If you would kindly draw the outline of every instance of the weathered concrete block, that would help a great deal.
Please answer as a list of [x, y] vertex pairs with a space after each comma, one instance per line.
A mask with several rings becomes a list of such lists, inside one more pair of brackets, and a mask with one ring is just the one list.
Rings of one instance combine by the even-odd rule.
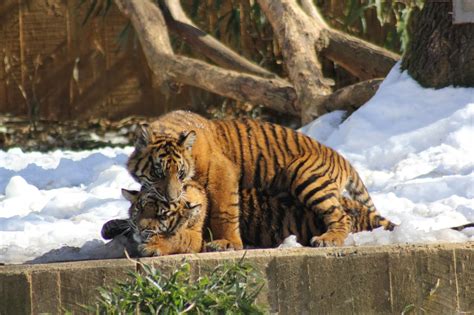
[[458, 306], [459, 313], [468, 312], [474, 312], [474, 250], [465, 248], [458, 248], [454, 249], [453, 248], [454, 254], [456, 276], [455, 277], [459, 303]]
[[401, 314], [405, 309], [412, 308], [416, 305], [421, 305], [423, 300], [420, 276], [424, 273], [426, 257], [426, 253], [422, 251], [416, 252], [418, 253], [410, 252], [390, 253], [389, 266], [389, 274], [391, 302], [391, 312]]
[[365, 255], [359, 255], [356, 248], [352, 251], [344, 250], [340, 252], [334, 252], [316, 261], [313, 256], [308, 261], [308, 276], [310, 280], [310, 292], [309, 309], [324, 314], [380, 314], [389, 309], [390, 291], [388, 277], [388, 265], [385, 253], [372, 253]]
[[61, 305], [64, 310], [71, 311], [75, 314], [80, 314], [85, 312], [83, 305], [94, 305], [98, 296], [98, 289], [107, 285], [112, 285], [118, 280], [124, 279], [129, 271], [134, 271], [136, 267], [135, 264], [126, 260], [101, 260], [94, 262], [91, 261], [78, 263], [64, 264], [59, 271], [60, 285], [60, 295]]
[[399, 313], [409, 308], [414, 309], [417, 313], [426, 312], [433, 314], [456, 314], [459, 310], [459, 302], [456, 284], [456, 277], [453, 249], [447, 249], [442, 247], [436, 248], [431, 247], [412, 251], [403, 250], [400, 254], [392, 253], [390, 261], [390, 273], [393, 301], [391, 310], [395, 313]]
[[31, 288], [29, 275], [22, 273], [7, 273], [3, 274], [0, 266], [0, 315], [21, 314], [30, 314], [32, 308], [30, 296]]
[[31, 301], [33, 314], [40, 314], [44, 313], [53, 314], [62, 314], [63, 312], [61, 309], [62, 306], [60, 296], [60, 281], [59, 272], [52, 270], [53, 271], [45, 270], [40, 270], [31, 272]]
[[270, 262], [266, 271], [266, 275], [268, 284], [268, 299], [271, 312], [278, 312], [278, 314], [309, 314], [309, 298], [311, 289], [307, 272], [307, 263], [305, 255], [299, 256], [277, 256]]
[[164, 273], [169, 273], [186, 260], [191, 264], [192, 277], [196, 278], [210, 271], [219, 264], [242, 259], [244, 254], [247, 262], [263, 275], [266, 284], [257, 301], [266, 305], [271, 313], [286, 314], [399, 314], [410, 308], [415, 314], [460, 314], [474, 311], [474, 243], [460, 244], [417, 245], [365, 247], [280, 249], [182, 255], [140, 259], [138, 263], [123, 259], [39, 265], [0, 266], [0, 315], [40, 313], [62, 314], [66, 310], [79, 314], [86, 312], [80, 305], [95, 305], [98, 287], [114, 284], [117, 280], [124, 279], [129, 271], [135, 271], [141, 262], [152, 264]]

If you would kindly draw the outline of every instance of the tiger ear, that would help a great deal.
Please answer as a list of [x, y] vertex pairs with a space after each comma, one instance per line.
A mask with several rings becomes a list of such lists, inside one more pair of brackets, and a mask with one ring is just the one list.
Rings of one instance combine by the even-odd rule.
[[148, 124], [141, 124], [137, 126], [135, 133], [135, 138], [136, 136], [135, 143], [135, 148], [138, 150], [142, 150], [148, 146], [149, 144], [153, 142], [152, 135], [152, 133]]
[[131, 190], [129, 190], [122, 188], [121, 191], [124, 198], [132, 203], [136, 201], [138, 197], [139, 191]]
[[191, 149], [196, 139], [196, 132], [193, 130], [192, 130], [188, 132], [185, 131], [180, 134], [178, 141], [179, 144], [185, 147], [185, 149]]

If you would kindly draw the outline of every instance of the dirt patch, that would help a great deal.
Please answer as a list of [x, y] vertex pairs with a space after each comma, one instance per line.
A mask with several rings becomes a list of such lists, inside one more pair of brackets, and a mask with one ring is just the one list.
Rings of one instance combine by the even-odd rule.
[[[103, 118], [95, 118], [87, 120], [39, 120], [33, 123], [26, 117], [7, 115], [0, 115], [0, 149], [7, 150], [11, 148], [18, 147], [25, 151], [39, 151], [44, 152], [58, 149], [73, 150], [88, 150], [108, 146], [126, 146], [133, 145], [135, 137], [136, 124], [154, 121], [158, 117], [130, 116], [120, 120], [110, 120]], [[205, 113], [199, 113], [208, 118], [226, 119], [246, 117], [260, 119], [298, 129], [300, 125], [298, 118], [282, 114], [260, 107], [244, 103], [225, 102], [217, 106], [209, 106]]]
[[137, 124], [143, 122], [149, 122], [154, 118], [133, 116], [117, 121], [112, 121], [105, 119], [92, 119], [85, 121], [51, 121], [41, 120], [37, 122], [35, 128], [26, 118], [7, 116], [0, 116], [0, 148], [6, 150], [15, 147], [19, 147], [24, 151], [49, 151], [57, 149], [82, 150], [93, 149], [106, 146], [123, 146], [132, 145], [134, 140], [134, 131]]

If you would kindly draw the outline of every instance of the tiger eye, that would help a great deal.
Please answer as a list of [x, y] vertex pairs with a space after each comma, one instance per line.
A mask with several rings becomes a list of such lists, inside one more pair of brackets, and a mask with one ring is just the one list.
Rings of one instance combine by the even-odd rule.
[[185, 169], [180, 169], [178, 172], [178, 176], [180, 180], [183, 180], [185, 178], [186, 174], [184, 170]]

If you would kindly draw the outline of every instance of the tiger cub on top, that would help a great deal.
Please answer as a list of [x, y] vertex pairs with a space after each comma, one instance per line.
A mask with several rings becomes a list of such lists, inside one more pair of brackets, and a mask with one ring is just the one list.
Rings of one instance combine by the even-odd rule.
[[[139, 253], [144, 256], [155, 256], [182, 253], [200, 252], [203, 248], [203, 235], [208, 209], [205, 191], [196, 182], [190, 181], [184, 184], [184, 195], [182, 201], [178, 202], [164, 203], [158, 198], [153, 190], [132, 191], [122, 190], [124, 197], [130, 201], [129, 220], [113, 220], [106, 223], [101, 233], [112, 238], [130, 228], [139, 247]], [[245, 189], [240, 192], [241, 205], [240, 218], [240, 232], [245, 245], [262, 248], [275, 247], [282, 243], [285, 238], [293, 234], [300, 244], [307, 246], [313, 236], [318, 236], [326, 232], [327, 228], [320, 217], [287, 193], [271, 193], [254, 189]], [[382, 226], [388, 230], [393, 230], [394, 224], [355, 201], [342, 196], [340, 203], [348, 218], [348, 228], [351, 232], [368, 231]], [[204, 250], [208, 249], [213, 246], [204, 246]], [[209, 236], [204, 235], [204, 239], [209, 240]]]
[[127, 167], [131, 175], [142, 185], [153, 187], [157, 192], [157, 197], [164, 201], [176, 201], [183, 195], [183, 183], [192, 178], [202, 185], [208, 194], [210, 228], [215, 239], [214, 244], [223, 249], [230, 248], [241, 249], [243, 245], [239, 230], [240, 201], [239, 192], [243, 189], [252, 189], [287, 192], [316, 216], [321, 215], [327, 230], [321, 235], [314, 235], [309, 242], [311, 246], [322, 246], [341, 245], [349, 232], [349, 219], [341, 204], [343, 190], [352, 198], [372, 212], [375, 208], [366, 188], [354, 168], [338, 153], [301, 133], [278, 125], [248, 119], [240, 120], [209, 120], [194, 113], [183, 111], [175, 111], [162, 116], [148, 126], [142, 126], [139, 130], [135, 148], [127, 163]]

